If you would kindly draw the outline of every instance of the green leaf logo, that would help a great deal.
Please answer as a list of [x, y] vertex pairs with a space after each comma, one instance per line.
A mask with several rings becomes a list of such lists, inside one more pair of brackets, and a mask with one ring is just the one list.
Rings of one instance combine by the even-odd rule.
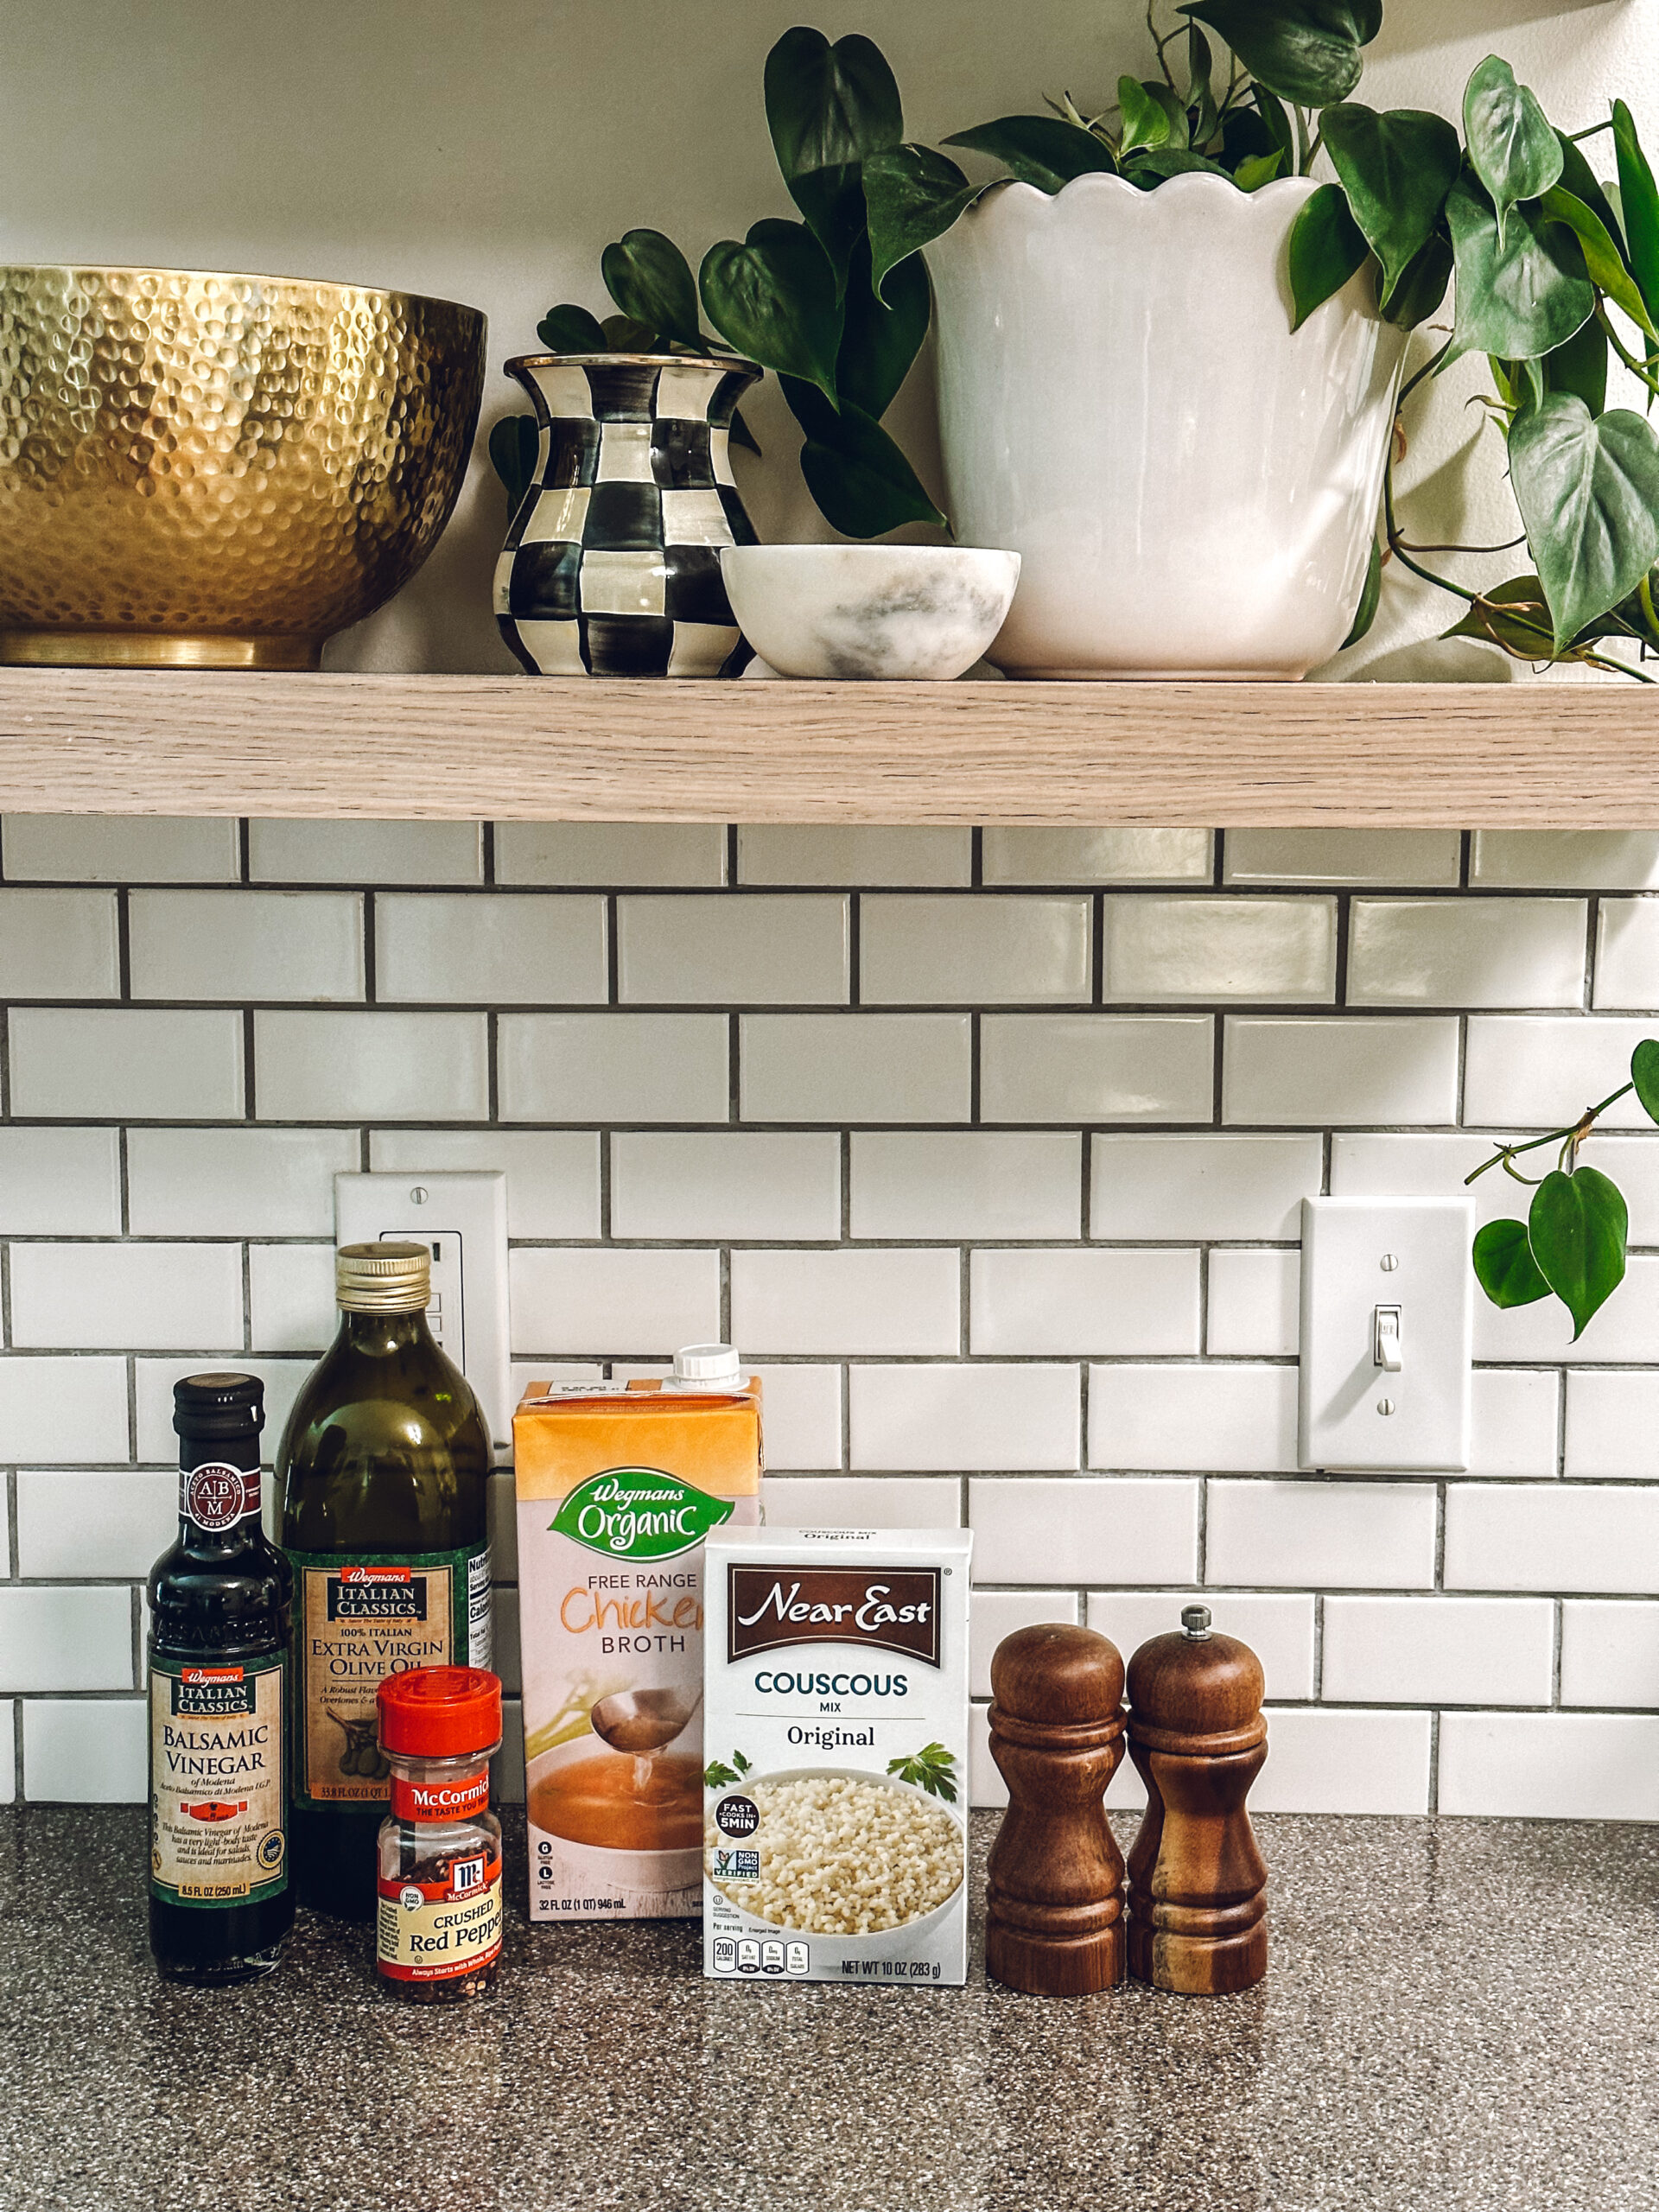
[[564, 1499], [549, 1528], [605, 1556], [652, 1560], [682, 1553], [702, 1542], [709, 1530], [732, 1517], [733, 1501], [714, 1497], [662, 1471], [639, 1466], [607, 1470], [575, 1488]]

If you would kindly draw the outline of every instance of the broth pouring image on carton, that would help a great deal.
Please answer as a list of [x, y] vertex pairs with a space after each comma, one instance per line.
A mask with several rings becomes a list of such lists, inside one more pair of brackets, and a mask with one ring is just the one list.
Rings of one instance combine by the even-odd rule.
[[969, 1531], [748, 1530], [727, 1527], [712, 1533], [706, 1551], [704, 1972], [713, 1977], [960, 1985], [966, 1981], [966, 1824], [968, 1793]]
[[673, 1376], [608, 1386], [529, 1386], [514, 1417], [531, 1915], [532, 1919], [658, 1917], [696, 1914], [702, 1904], [704, 1539], [721, 1525], [758, 1525], [762, 1465], [760, 1381], [745, 1377], [731, 1347], [702, 1344], [677, 1352]]

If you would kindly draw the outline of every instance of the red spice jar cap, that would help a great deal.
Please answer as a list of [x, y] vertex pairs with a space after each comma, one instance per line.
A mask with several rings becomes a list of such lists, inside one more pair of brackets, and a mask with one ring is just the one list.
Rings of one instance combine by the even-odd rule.
[[501, 1738], [501, 1681], [492, 1671], [464, 1667], [434, 1667], [398, 1672], [380, 1682], [377, 1694], [380, 1744], [386, 1751], [420, 1757], [459, 1757], [491, 1749]]

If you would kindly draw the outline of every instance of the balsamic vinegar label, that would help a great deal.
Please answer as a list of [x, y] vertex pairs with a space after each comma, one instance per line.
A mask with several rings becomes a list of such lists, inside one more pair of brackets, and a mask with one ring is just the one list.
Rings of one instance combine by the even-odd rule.
[[209, 1908], [255, 1902], [283, 1891], [287, 1877], [283, 1742], [285, 1717], [286, 1659], [270, 1653], [240, 1663], [213, 1663], [153, 1654], [150, 1662], [151, 1894], [170, 1904]]

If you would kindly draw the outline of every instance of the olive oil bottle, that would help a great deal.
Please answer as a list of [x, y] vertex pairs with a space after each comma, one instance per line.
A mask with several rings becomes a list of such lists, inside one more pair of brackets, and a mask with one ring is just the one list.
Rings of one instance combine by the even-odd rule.
[[491, 1598], [486, 1505], [492, 1454], [488, 1429], [467, 1382], [432, 1338], [425, 1316], [430, 1296], [430, 1253], [420, 1243], [377, 1243], [341, 1247], [335, 1263], [340, 1331], [296, 1400], [277, 1456], [282, 1541], [294, 1572], [291, 1836], [299, 1903], [327, 1912], [367, 1920], [377, 1906], [377, 1835], [389, 1795], [389, 1768], [378, 1745], [376, 1699], [381, 1679], [414, 1667], [490, 1665]]
[[181, 1379], [175, 1387], [175, 1427], [180, 1437], [179, 1535], [149, 1574], [149, 1942], [159, 1971], [168, 1979], [207, 1985], [249, 1980], [274, 1967], [295, 1915], [288, 1851], [287, 1700], [285, 1695], [293, 1578], [286, 1559], [264, 1536], [261, 1522], [259, 1433], [264, 1421], [262, 1382], [246, 1374], [208, 1373]]

